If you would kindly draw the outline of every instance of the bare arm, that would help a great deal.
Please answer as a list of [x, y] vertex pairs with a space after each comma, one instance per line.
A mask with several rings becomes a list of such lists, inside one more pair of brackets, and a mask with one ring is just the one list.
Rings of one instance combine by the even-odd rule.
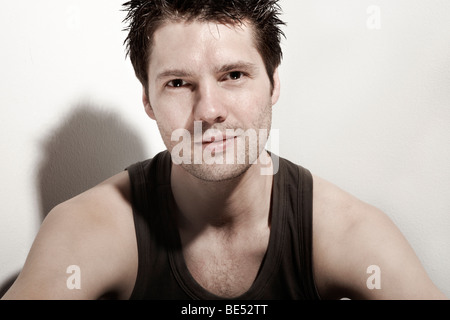
[[42, 225], [30, 251], [23, 269], [16, 281], [2, 299], [97, 299], [106, 294], [113, 293], [117, 294], [119, 298], [128, 298], [132, 291], [137, 268], [137, 254], [135, 246], [135, 237], [132, 217], [125, 193], [120, 189], [126, 185], [127, 173], [123, 173], [69, 201], [58, 206], [49, 213]]
[[323, 180], [315, 177], [314, 214], [314, 255], [316, 279], [319, 292], [324, 298], [379, 299], [445, 299], [445, 297], [431, 281], [415, 253], [399, 230], [385, 214], [377, 209], [356, 199]]

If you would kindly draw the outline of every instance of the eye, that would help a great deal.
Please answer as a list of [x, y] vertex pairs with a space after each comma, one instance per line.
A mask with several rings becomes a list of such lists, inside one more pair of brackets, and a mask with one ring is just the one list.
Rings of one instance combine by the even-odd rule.
[[241, 77], [242, 79], [243, 73], [239, 71], [233, 71], [228, 74], [229, 79], [234, 80], [239, 80]]
[[175, 88], [179, 88], [184, 86], [187, 85], [187, 82], [183, 81], [185, 80], [179, 79], [174, 79], [176, 80], [171, 80], [171, 81], [167, 83], [167, 86]]

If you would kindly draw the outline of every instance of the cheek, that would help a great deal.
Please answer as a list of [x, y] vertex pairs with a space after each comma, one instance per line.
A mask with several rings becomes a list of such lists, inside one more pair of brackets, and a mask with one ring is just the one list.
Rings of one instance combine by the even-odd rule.
[[271, 98], [269, 94], [261, 92], [254, 91], [249, 94], [244, 94], [237, 96], [233, 99], [232, 106], [232, 112], [237, 119], [246, 123], [249, 127], [253, 124], [257, 124], [260, 118], [266, 114], [271, 104]]
[[171, 96], [165, 95], [158, 96], [154, 95], [151, 100], [154, 114], [157, 122], [167, 130], [169, 127], [172, 131], [176, 129], [182, 128], [186, 128], [191, 118], [191, 109], [190, 98], [182, 95], [176, 96]]

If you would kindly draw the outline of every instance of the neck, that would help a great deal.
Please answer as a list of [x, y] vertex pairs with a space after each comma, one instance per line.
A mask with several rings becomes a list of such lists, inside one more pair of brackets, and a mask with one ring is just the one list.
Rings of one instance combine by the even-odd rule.
[[[255, 164], [251, 165], [247, 171], [238, 177], [229, 180], [217, 182], [204, 181], [195, 177], [179, 166], [173, 164], [171, 179], [172, 188], [175, 200], [180, 210], [179, 223], [181, 228], [202, 229], [210, 227], [224, 229], [236, 229], [240, 226], [260, 222], [263, 218], [268, 224], [273, 175], [261, 175], [261, 166], [258, 160]], [[264, 156], [269, 157], [264, 151]]]

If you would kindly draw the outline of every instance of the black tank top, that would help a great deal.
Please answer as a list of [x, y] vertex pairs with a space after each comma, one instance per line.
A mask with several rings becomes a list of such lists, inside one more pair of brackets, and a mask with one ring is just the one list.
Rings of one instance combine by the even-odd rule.
[[[137, 163], [127, 168], [131, 183], [132, 203], [138, 250], [138, 269], [136, 283], [130, 299], [166, 300], [177, 299], [221, 299], [199, 285], [189, 272], [183, 256], [180, 238], [174, 217], [176, 207], [170, 184], [170, 177], [172, 164], [170, 153], [164, 150], [152, 159]], [[271, 204], [271, 229], [268, 246], [255, 281], [247, 292], [235, 299], [256, 300], [283, 299], [319, 299], [313, 276], [312, 253], [312, 177], [309, 171], [283, 158], [279, 158], [279, 171], [274, 175]]]

